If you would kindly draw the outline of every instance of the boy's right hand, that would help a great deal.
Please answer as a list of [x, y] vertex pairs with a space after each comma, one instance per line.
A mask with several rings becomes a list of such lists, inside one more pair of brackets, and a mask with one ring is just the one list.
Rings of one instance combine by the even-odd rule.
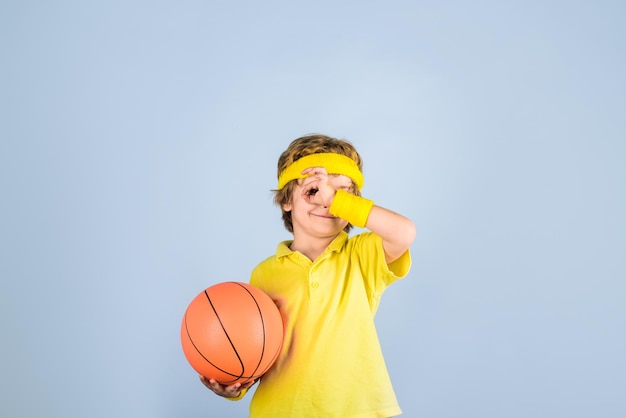
[[238, 397], [241, 393], [241, 389], [246, 389], [252, 386], [256, 382], [253, 380], [243, 383], [236, 383], [232, 385], [226, 386], [221, 384], [213, 379], [208, 379], [200, 374], [200, 379], [203, 384], [209, 389], [218, 395], [227, 398], [234, 398]]

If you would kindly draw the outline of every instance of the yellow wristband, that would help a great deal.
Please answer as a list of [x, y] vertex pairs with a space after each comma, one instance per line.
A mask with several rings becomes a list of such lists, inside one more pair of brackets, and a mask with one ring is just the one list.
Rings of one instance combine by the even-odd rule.
[[339, 189], [336, 193], [333, 201], [328, 211], [333, 215], [346, 220], [351, 224], [358, 227], [365, 227], [370, 212], [374, 204], [374, 202], [359, 196], [354, 195], [344, 190]]

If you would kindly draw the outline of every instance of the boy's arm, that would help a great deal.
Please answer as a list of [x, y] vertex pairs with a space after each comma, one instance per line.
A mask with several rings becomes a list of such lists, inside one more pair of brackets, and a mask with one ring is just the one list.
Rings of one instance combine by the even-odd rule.
[[365, 227], [381, 237], [387, 263], [390, 264], [401, 256], [408, 250], [416, 235], [416, 229], [414, 223], [409, 219], [399, 214], [385, 208], [374, 205], [371, 209]]
[[[312, 167], [301, 172], [310, 176], [303, 181], [303, 193], [311, 203], [319, 204], [329, 208], [330, 213], [346, 220], [356, 226], [367, 228], [382, 238], [386, 260], [388, 264], [396, 260], [408, 250], [416, 235], [416, 228], [412, 221], [405, 217], [392, 211], [379, 206], [375, 206], [372, 201], [355, 195], [346, 190], [345, 186], [352, 183], [350, 179], [341, 175], [330, 178], [326, 171], [323, 167]], [[310, 190], [316, 190], [312, 195]]]

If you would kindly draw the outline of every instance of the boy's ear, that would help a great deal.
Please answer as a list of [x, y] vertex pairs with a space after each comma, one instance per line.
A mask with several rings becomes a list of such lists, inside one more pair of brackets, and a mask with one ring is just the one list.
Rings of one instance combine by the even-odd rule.
[[290, 203], [285, 203], [281, 205], [281, 208], [286, 212], [290, 212], [292, 209], [292, 204]]

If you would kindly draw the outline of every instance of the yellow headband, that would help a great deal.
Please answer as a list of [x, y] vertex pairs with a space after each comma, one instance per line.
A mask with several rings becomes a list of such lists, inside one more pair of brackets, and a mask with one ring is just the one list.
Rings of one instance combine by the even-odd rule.
[[339, 174], [347, 176], [355, 183], [359, 190], [363, 187], [364, 178], [355, 161], [349, 157], [341, 154], [331, 153], [314, 153], [301, 158], [292, 163], [280, 173], [278, 181], [278, 190], [280, 190], [291, 180], [308, 177], [302, 173], [303, 170], [313, 167], [324, 167], [329, 174]]

